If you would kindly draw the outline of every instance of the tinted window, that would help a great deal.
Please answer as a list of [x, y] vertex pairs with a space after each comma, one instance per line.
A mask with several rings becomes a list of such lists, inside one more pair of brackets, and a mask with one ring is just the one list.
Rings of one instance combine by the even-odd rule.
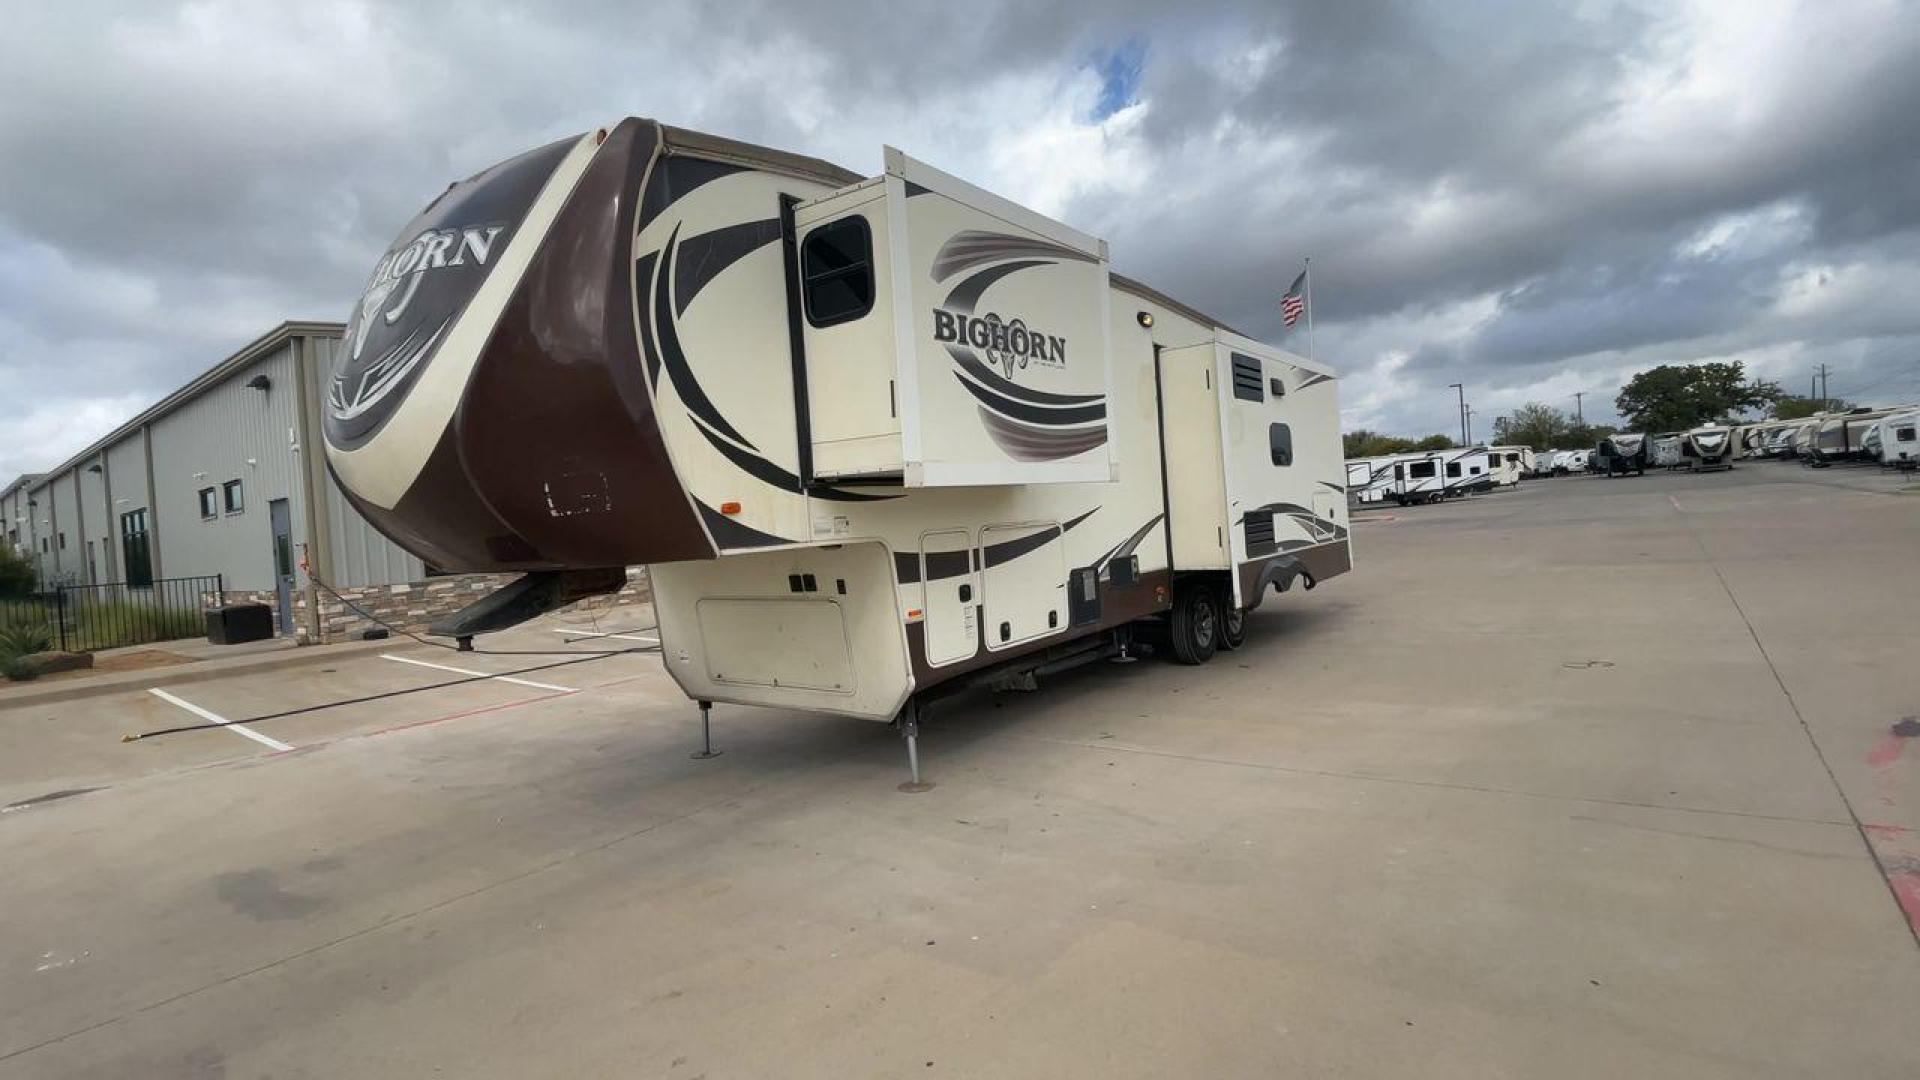
[[1430, 460], [1411, 464], [1408, 470], [1408, 475], [1415, 479], [1426, 478], [1433, 478], [1436, 474], [1436, 465]]
[[1895, 432], [1896, 439], [1900, 441], [1913, 441], [1916, 436], [1916, 428], [1909, 426], [1897, 428]]
[[1293, 454], [1290, 427], [1283, 423], [1274, 423], [1269, 425], [1270, 449], [1272, 464], [1276, 466], [1291, 466], [1293, 459]]
[[809, 233], [802, 247], [801, 264], [806, 314], [810, 323], [818, 328], [859, 319], [872, 308], [874, 297], [871, 232], [865, 217], [854, 215], [822, 226]]
[[1449, 462], [1446, 467], [1446, 473], [1448, 477], [1459, 477], [1461, 474], [1461, 467], [1459, 462]]

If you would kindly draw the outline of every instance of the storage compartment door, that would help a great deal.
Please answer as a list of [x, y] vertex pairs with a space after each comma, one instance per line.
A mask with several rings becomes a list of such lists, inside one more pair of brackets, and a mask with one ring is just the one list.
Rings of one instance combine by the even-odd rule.
[[1211, 343], [1160, 352], [1160, 393], [1174, 570], [1228, 568], [1227, 515], [1216, 347]]
[[696, 608], [709, 676], [714, 682], [816, 690], [851, 694], [854, 689], [853, 665], [841, 605], [828, 599], [712, 598], [699, 601]]
[[983, 620], [988, 648], [994, 650], [1047, 635], [1065, 628], [1067, 611], [1065, 554], [1058, 523], [990, 526], [981, 530], [981, 547], [983, 563]]
[[922, 538], [923, 626], [927, 660], [930, 665], [938, 665], [972, 657], [978, 649], [977, 615], [979, 585], [976, 579], [970, 533], [964, 529], [926, 533]]

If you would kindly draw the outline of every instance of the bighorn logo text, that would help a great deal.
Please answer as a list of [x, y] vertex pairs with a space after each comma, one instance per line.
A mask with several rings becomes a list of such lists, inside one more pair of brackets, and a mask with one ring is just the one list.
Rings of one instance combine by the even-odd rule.
[[[479, 226], [425, 230], [404, 246], [388, 253], [377, 265], [360, 302], [351, 348], [351, 358], [358, 360], [376, 316], [391, 326], [402, 318], [428, 273], [442, 268], [467, 266], [484, 267], [498, 236], [507, 228], [502, 223]], [[402, 291], [398, 299], [388, 306], [396, 291]]]
[[1016, 368], [1025, 370], [1030, 363], [1053, 367], [1064, 367], [1066, 363], [1066, 343], [1065, 338], [1029, 329], [1019, 317], [1007, 323], [992, 311], [981, 317], [934, 308], [934, 337], [937, 342], [969, 345], [983, 353], [986, 360], [999, 366], [1008, 378]]

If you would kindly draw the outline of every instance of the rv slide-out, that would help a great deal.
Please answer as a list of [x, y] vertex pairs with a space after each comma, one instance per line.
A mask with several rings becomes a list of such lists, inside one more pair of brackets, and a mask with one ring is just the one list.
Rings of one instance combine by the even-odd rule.
[[356, 506], [387, 535], [441, 569], [563, 575], [583, 589], [607, 568], [649, 563], [666, 669], [691, 698], [905, 720], [929, 692], [1053, 666], [1151, 637], [1192, 663], [1240, 642], [1243, 614], [1270, 593], [1327, 581], [1351, 567], [1335, 373], [1325, 365], [1242, 336], [1184, 304], [1110, 272], [1108, 244], [888, 149], [881, 174], [865, 178], [814, 159], [632, 119], [530, 151], [451, 187], [409, 224], [380, 262], [354, 314], [330, 389], [324, 425], [330, 464]]

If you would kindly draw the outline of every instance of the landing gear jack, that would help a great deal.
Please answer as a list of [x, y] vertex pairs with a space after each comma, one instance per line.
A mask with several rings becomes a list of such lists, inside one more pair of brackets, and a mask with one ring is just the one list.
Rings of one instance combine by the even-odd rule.
[[895, 723], [906, 745], [911, 778], [909, 782], [899, 784], [897, 789], [904, 793], [920, 793], [930, 790], [935, 784], [921, 781], [917, 748], [919, 704], [910, 698]]
[[706, 700], [699, 700], [698, 705], [701, 717], [703, 744], [703, 749], [699, 752], [690, 755], [691, 759], [700, 760], [710, 759], [719, 756], [722, 752], [713, 748], [711, 740], [710, 727], [710, 712], [713, 702]]

